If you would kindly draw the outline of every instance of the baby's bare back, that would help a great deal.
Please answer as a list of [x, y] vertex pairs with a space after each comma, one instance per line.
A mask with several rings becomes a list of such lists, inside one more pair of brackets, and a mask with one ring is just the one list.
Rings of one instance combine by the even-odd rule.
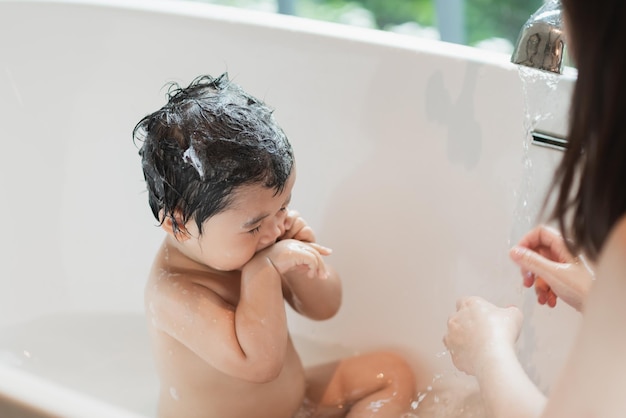
[[152, 335], [154, 346], [154, 353], [161, 384], [158, 409], [160, 418], [171, 417], [239, 418], [244, 417], [267, 418], [292, 418], [302, 403], [305, 390], [305, 378], [301, 362], [290, 340], [284, 365], [278, 377], [270, 382], [262, 383], [249, 382], [229, 376], [213, 368], [186, 347], [165, 333], [155, 330]]

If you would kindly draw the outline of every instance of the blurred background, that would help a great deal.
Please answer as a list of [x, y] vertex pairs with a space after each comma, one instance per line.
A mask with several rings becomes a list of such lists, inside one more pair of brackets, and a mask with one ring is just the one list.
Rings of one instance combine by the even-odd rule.
[[422, 37], [471, 46], [511, 54], [521, 27], [543, 2], [542, 0], [191, 0], [228, 6], [252, 9], [268, 12], [294, 15], [302, 17], [395, 32], [411, 36]]

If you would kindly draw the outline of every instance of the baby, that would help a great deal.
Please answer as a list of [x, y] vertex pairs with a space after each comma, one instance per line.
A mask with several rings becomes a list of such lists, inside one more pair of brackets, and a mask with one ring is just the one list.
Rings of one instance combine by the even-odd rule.
[[287, 329], [285, 301], [300, 314], [319, 321], [333, 317], [341, 304], [341, 278], [323, 259], [332, 251], [316, 242], [314, 231], [289, 205], [297, 175], [291, 145], [265, 104], [245, 92], [224, 74], [216, 78], [199, 76], [186, 89], [173, 84], [168, 93], [168, 104], [144, 118], [134, 127], [133, 138], [143, 143], [140, 150], [151, 210], [166, 234], [152, 267], [145, 290], [145, 305], [160, 384], [159, 417], [256, 418], [329, 417], [399, 417], [410, 408], [415, 392], [415, 377], [405, 360], [389, 352], [373, 352], [304, 370]]

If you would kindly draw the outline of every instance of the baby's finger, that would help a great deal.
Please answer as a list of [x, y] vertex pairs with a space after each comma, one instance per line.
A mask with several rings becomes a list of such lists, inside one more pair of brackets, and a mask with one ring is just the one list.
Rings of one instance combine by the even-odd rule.
[[314, 277], [318, 277], [321, 279], [327, 279], [328, 277], [328, 273], [326, 267], [326, 266], [319, 251], [313, 249], [312, 253], [313, 253], [316, 260], [316, 269]]
[[[306, 222], [302, 218], [298, 217], [299, 218], [289, 218], [289, 222], [285, 222], [285, 226], [284, 239], [297, 239], [297, 236], [301, 230], [307, 226]], [[304, 241], [300, 239], [299, 239], [299, 240]]]
[[296, 221], [296, 220], [300, 219], [300, 215], [298, 211], [294, 210], [288, 210], [287, 216], [285, 220], [285, 226], [287, 230], [291, 229]]
[[285, 218], [283, 224], [284, 232], [279, 238], [279, 240], [291, 239], [295, 233], [292, 231], [294, 223], [298, 217], [297, 211], [288, 210]]
[[320, 255], [325, 256], [332, 254], [333, 250], [327, 247], [321, 245], [317, 243], [311, 242], [312, 243], [308, 243], [308, 245], [315, 249]]
[[316, 238], [312, 228], [307, 225], [303, 227], [303, 228], [299, 230], [293, 235], [293, 239], [296, 239], [303, 242], [312, 243], [316, 241]]
[[291, 218], [289, 216], [285, 218], [284, 224], [285, 234], [286, 236], [287, 232], [291, 230], [293, 226], [294, 220], [295, 219]]
[[307, 275], [308, 278], [313, 279], [318, 276], [316, 265], [312, 264], [311, 264], [308, 272]]
[[317, 274], [318, 267], [318, 262], [316, 256], [311, 252], [307, 255], [302, 255], [302, 258], [296, 263], [300, 266], [307, 269], [307, 274], [306, 272], [308, 278], [315, 278]]

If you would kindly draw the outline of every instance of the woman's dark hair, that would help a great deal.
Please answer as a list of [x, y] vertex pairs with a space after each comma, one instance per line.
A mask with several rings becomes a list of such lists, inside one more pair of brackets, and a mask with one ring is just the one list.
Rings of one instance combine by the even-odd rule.
[[272, 110], [259, 100], [248, 94], [228, 79], [225, 73], [216, 78], [206, 75], [194, 79], [188, 87], [182, 88], [176, 83], [170, 84], [167, 95], [168, 101], [165, 106], [140, 120], [133, 130], [133, 140], [143, 142], [139, 152], [149, 196], [149, 204], [154, 215], [161, 223], [168, 217], [172, 220], [174, 231], [178, 231], [189, 219], [194, 219], [200, 232], [204, 221], [227, 208], [232, 200], [232, 193], [238, 187], [251, 184], [260, 184], [279, 193], [284, 187], [293, 167], [293, 152], [287, 137], [272, 117]]
[[552, 218], [558, 221], [561, 230], [573, 254], [583, 252], [592, 260], [596, 259], [610, 231], [620, 217], [626, 213], [626, 116], [623, 112], [626, 107], [626, 31], [623, 26], [626, 21], [626, 3], [622, 0], [605, 0], [598, 2], [583, 0], [561, 0], [565, 11], [568, 45], [578, 69], [578, 76], [572, 99], [568, 137], [568, 147], [562, 160], [556, 171], [551, 190], [557, 191]]

